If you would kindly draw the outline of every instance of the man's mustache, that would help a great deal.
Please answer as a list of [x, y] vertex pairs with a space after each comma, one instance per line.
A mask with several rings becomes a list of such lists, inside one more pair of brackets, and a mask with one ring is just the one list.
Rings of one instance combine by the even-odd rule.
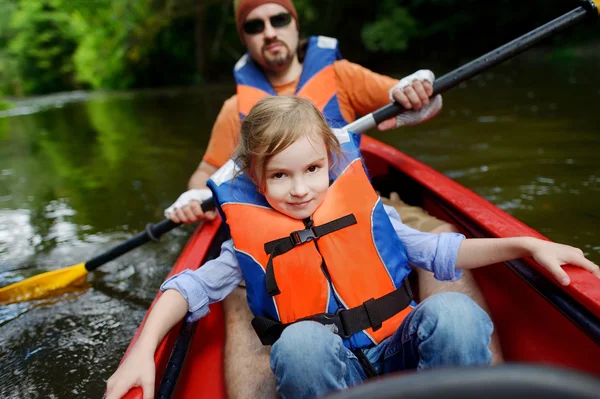
[[265, 51], [267, 46], [274, 44], [280, 44], [285, 47], [289, 50], [288, 46], [283, 41], [279, 40], [268, 40], [267, 42], [266, 40], [262, 48], [262, 52], [264, 52]]

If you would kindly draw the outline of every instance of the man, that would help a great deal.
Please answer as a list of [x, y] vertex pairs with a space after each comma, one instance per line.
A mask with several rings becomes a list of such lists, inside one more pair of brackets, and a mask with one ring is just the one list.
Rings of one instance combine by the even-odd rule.
[[[381, 130], [422, 122], [435, 116], [442, 107], [440, 95], [431, 101], [433, 75], [428, 71], [421, 71], [399, 81], [374, 73], [358, 65], [337, 58], [337, 41], [329, 38], [312, 38], [306, 48], [299, 44], [298, 17], [291, 0], [234, 0], [237, 30], [249, 53], [237, 63], [234, 71], [238, 93], [225, 102], [214, 125], [209, 145], [202, 161], [189, 182], [189, 190], [164, 212], [176, 222], [192, 223], [203, 218], [214, 219], [214, 212], [201, 213], [200, 203], [212, 194], [206, 188], [207, 179], [231, 157], [239, 139], [240, 120], [260, 97], [266, 95], [302, 95], [314, 101], [329, 120], [341, 125], [355, 120], [357, 115], [365, 115], [387, 104], [393, 99], [412, 111], [379, 124]], [[252, 315], [249, 310], [243, 288], [238, 288], [224, 302], [226, 321], [225, 373], [229, 397], [271, 397], [276, 394], [276, 384], [269, 365], [269, 348], [262, 346], [251, 326]], [[423, 299], [435, 293], [445, 291], [458, 291], [468, 294], [486, 311], [487, 306], [471, 275], [466, 273], [461, 280], [452, 283], [435, 281], [432, 274], [415, 267], [418, 273], [420, 298]], [[453, 226], [428, 215], [422, 209], [405, 205], [396, 197], [391, 199], [406, 224], [420, 230], [438, 233], [456, 231]], [[492, 350], [496, 361], [501, 360], [497, 343], [493, 341]]]

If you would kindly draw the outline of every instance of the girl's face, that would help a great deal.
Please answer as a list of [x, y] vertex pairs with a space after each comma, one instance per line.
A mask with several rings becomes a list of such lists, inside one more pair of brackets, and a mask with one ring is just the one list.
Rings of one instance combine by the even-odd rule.
[[303, 219], [312, 215], [324, 200], [329, 186], [329, 163], [326, 145], [319, 135], [314, 134], [303, 136], [283, 151], [271, 158], [267, 163], [265, 173], [266, 182], [265, 197], [269, 204], [276, 210], [290, 217], [297, 219]]

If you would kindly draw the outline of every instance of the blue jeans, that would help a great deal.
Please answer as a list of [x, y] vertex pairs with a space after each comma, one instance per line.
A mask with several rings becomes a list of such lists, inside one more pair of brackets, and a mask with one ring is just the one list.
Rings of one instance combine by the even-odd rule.
[[[490, 365], [491, 353], [489, 347], [493, 326], [489, 316], [467, 296], [459, 293], [440, 293], [426, 299], [413, 309], [395, 333], [379, 344], [363, 351], [379, 374], [410, 369], [424, 369], [434, 367], [464, 365]], [[283, 398], [299, 398], [314, 397], [361, 383], [368, 378], [354, 353], [344, 346], [341, 338], [325, 326], [313, 321], [302, 321], [294, 324], [285, 329], [280, 338], [271, 348], [271, 366], [278, 383], [278, 390]]]

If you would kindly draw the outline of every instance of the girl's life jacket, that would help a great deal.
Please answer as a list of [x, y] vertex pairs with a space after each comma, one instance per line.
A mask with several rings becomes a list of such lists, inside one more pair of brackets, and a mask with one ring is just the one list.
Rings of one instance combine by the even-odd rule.
[[344, 342], [350, 349], [368, 347], [381, 341], [394, 333], [410, 310], [408, 306], [412, 297], [406, 278], [412, 269], [408, 266], [406, 251], [394, 229], [379, 197], [371, 186], [359, 152], [357, 136], [344, 130], [334, 130], [343, 150], [343, 156], [333, 162], [334, 167], [330, 172], [331, 184], [324, 201], [311, 217], [302, 221], [288, 217], [271, 208], [256, 186], [231, 159], [208, 182], [220, 211], [230, 230], [239, 263], [246, 283], [249, 306], [256, 317], [252, 322], [263, 343], [269, 345], [277, 339], [287, 324], [302, 320], [314, 320], [330, 326], [332, 330], [345, 338]]

